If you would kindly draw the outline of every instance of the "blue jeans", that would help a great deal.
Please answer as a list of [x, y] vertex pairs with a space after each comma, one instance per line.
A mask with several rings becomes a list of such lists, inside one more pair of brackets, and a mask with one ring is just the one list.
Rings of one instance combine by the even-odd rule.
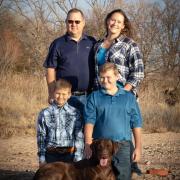
[[112, 163], [113, 166], [115, 171], [116, 179], [119, 180], [130, 180], [131, 178], [131, 152], [130, 148], [131, 144], [130, 146], [130, 141], [121, 141], [119, 142], [120, 146], [120, 147], [117, 153], [113, 156]]
[[74, 156], [74, 154], [67, 153], [67, 154], [52, 153], [48, 153], [48, 151], [45, 156], [46, 162], [48, 163], [57, 162], [58, 161], [70, 163], [73, 162]]

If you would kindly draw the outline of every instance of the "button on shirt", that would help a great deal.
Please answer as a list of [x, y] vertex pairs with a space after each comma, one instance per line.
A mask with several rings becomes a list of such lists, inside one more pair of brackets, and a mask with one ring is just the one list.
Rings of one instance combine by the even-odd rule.
[[93, 92], [89, 97], [85, 108], [84, 115], [85, 123], [89, 123], [94, 124], [93, 137], [94, 138], [96, 139], [103, 138], [111, 139], [115, 141], [127, 140], [131, 140], [131, 133], [132, 135], [131, 129], [142, 126], [142, 120], [139, 108], [136, 100], [133, 94], [130, 92], [124, 90], [119, 87], [119, 91], [114, 95], [113, 96], [106, 93], [107, 92], [103, 89]]
[[75, 156], [74, 161], [78, 161], [82, 159], [83, 155], [84, 143], [84, 136], [82, 130], [83, 123], [82, 120], [81, 116], [78, 110], [71, 106], [67, 103], [62, 107], [61, 108], [57, 106], [58, 105], [54, 103], [47, 108], [41, 111], [38, 118], [37, 125], [37, 129], [38, 149], [39, 161], [44, 163], [45, 159], [46, 147], [76, 147], [77, 151], [75, 152]]
[[87, 90], [92, 88], [93, 83], [95, 75], [94, 60], [93, 46], [95, 42], [95, 39], [89, 36], [83, 35], [81, 39], [77, 42], [72, 39], [71, 38], [68, 34], [65, 35], [57, 39], [50, 45], [49, 52], [45, 61], [44, 66], [44, 67], [49, 68], [55, 68], [56, 70], [56, 77], [57, 81], [60, 78], [64, 78], [70, 81], [72, 85], [72, 91], [87, 91]]

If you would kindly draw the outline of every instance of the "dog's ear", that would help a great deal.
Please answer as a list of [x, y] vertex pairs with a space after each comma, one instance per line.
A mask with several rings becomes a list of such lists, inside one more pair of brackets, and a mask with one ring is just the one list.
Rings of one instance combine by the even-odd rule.
[[116, 154], [120, 147], [120, 144], [117, 142], [113, 142], [112, 140], [113, 150], [113, 154]]

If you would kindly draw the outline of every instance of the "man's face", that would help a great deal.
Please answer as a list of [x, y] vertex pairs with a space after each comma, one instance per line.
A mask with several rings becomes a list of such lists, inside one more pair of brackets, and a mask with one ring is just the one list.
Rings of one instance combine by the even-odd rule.
[[71, 95], [71, 93], [69, 89], [68, 88], [65, 88], [61, 89], [56, 89], [54, 93], [54, 96], [55, 100], [58, 104], [59, 105], [62, 107], [67, 101], [70, 97]]
[[110, 69], [110, 70], [105, 71], [107, 72], [100, 73], [100, 80], [101, 86], [105, 88], [107, 90], [112, 90], [116, 87], [116, 83], [118, 79], [118, 75], [115, 75], [114, 70]]
[[85, 21], [80, 12], [72, 12], [72, 14], [71, 12], [67, 18], [66, 22], [67, 32], [73, 37], [78, 37], [82, 35], [85, 24]]

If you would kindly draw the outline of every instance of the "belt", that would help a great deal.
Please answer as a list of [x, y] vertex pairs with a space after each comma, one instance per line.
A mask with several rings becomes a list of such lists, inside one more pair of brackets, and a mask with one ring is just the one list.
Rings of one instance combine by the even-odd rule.
[[72, 92], [72, 95], [76, 96], [87, 95], [87, 91], [76, 91]]
[[48, 147], [47, 150], [48, 153], [57, 153], [62, 154], [73, 153], [77, 150], [76, 149], [75, 147]]
[[119, 144], [120, 145], [125, 145], [130, 144], [131, 141], [127, 140], [122, 140], [120, 141], [114, 141], [114, 142]]

